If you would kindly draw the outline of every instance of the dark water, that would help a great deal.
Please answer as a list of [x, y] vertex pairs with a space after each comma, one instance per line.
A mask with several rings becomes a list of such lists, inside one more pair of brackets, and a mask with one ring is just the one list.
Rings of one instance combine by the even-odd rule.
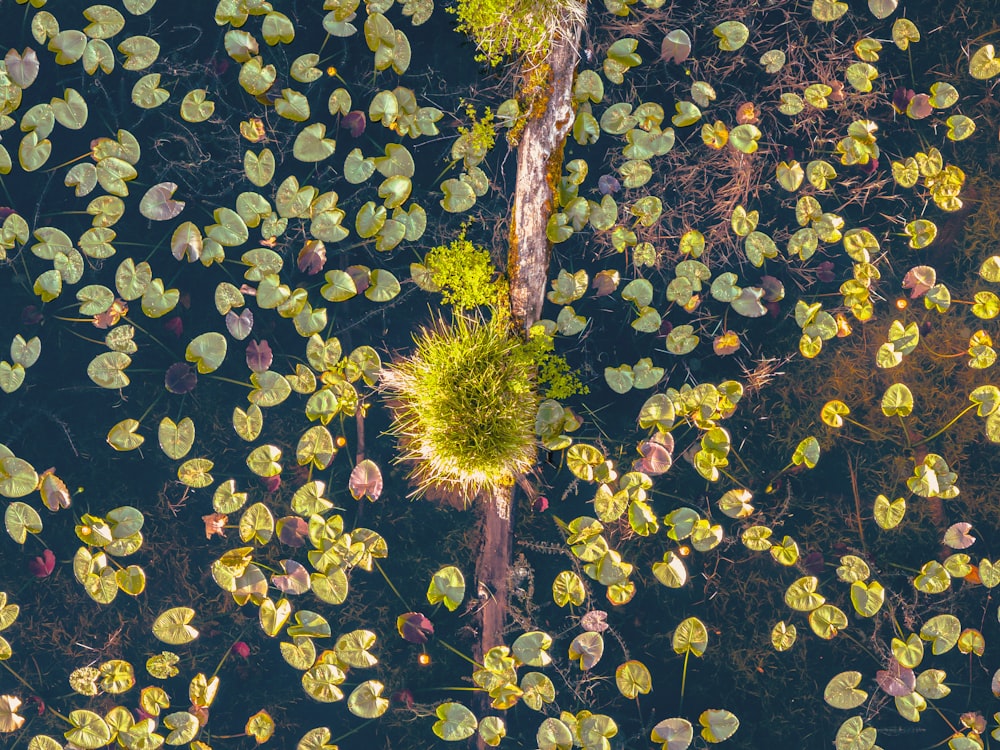
[[[278, 117], [238, 88], [238, 65], [227, 59], [210, 3], [159, 3], [149, 16], [128, 20], [127, 33], [153, 35], [162, 46], [157, 71], [172, 97], [161, 109], [142, 111], [128, 103], [136, 73], [88, 78], [78, 64], [57, 67], [41, 49], [42, 73], [24, 97], [28, 107], [75, 86], [90, 104], [90, 122], [78, 133], [56, 126], [48, 168], [86, 152], [92, 139], [127, 127], [144, 149], [110, 260], [88, 260], [83, 282], [110, 285], [122, 258], [148, 259], [158, 277], [184, 294], [178, 309], [158, 320], [131, 314], [141, 327], [130, 386], [121, 392], [96, 389], [84, 373], [105, 332], [56, 318], [76, 316], [71, 289], [42, 308], [29, 288], [45, 264], [27, 250], [0, 269], [0, 332], [41, 337], [44, 351], [20, 391], [0, 398], [0, 440], [40, 470], [53, 466], [76, 494], [72, 511], [44, 515], [43, 540], [59, 560], [51, 578], [30, 578], [26, 564], [44, 549], [33, 536], [24, 547], [0, 538], [0, 589], [21, 606], [21, 618], [3, 634], [13, 645], [12, 664], [56, 710], [135, 708], [139, 688], [153, 683], [142, 664], [165, 647], [148, 634], [155, 615], [171, 606], [195, 607], [201, 638], [181, 648], [180, 674], [164, 684], [181, 711], [191, 677], [212, 672], [235, 640], [251, 645], [249, 660], [227, 657], [205, 740], [225, 748], [250, 715], [263, 707], [278, 723], [273, 746], [291, 748], [309, 728], [328, 725], [342, 746], [432, 746], [433, 707], [446, 699], [468, 703], [470, 665], [432, 641], [429, 667], [418, 666], [419, 649], [393, 633], [397, 614], [418, 609], [434, 619], [438, 639], [470, 652], [475, 641], [473, 565], [479, 546], [475, 513], [408, 501], [403, 468], [393, 465], [387, 411], [375, 395], [365, 423], [366, 455], [381, 465], [387, 486], [380, 502], [360, 505], [345, 490], [357, 438], [353, 419], [334, 419], [329, 429], [349, 444], [322, 475], [348, 528], [363, 526], [382, 533], [391, 552], [383, 567], [405, 601], [399, 600], [377, 571], [352, 573], [350, 599], [338, 609], [305, 595], [295, 608], [317, 610], [330, 620], [334, 636], [361, 627], [378, 632], [378, 667], [348, 675], [345, 693], [363, 679], [381, 679], [396, 697], [387, 714], [371, 725], [350, 714], [343, 703], [316, 704], [258, 624], [255, 607], [240, 607], [212, 581], [208, 566], [226, 550], [240, 546], [237, 531], [206, 541], [201, 516], [211, 512], [212, 487], [187, 491], [155, 441], [159, 418], [192, 416], [199, 430], [192, 456], [211, 457], [217, 482], [230, 477], [282, 517], [305, 472], [293, 465], [306, 397], [295, 394], [281, 407], [265, 410], [265, 440], [284, 452], [283, 486], [269, 493], [244, 465], [248, 448], [229, 427], [233, 406], [247, 407], [244, 387], [203, 377], [189, 396], [165, 393], [162, 376], [195, 334], [225, 330], [211, 297], [218, 282], [244, 283], [238, 257], [262, 238], [258, 231], [220, 267], [180, 264], [168, 252], [174, 222], [150, 223], [135, 211], [145, 187], [173, 180], [187, 206], [179, 218], [207, 226], [214, 210], [254, 187], [243, 178], [239, 121], [261, 115], [284, 153], [273, 184], [258, 190], [268, 198], [287, 175], [338, 194], [353, 236], [328, 248], [327, 270], [359, 263], [392, 271], [402, 282], [429, 247], [453, 237], [464, 217], [441, 212], [437, 190], [466, 101], [495, 107], [512, 92], [510, 82], [480, 70], [439, 7], [428, 25], [412, 30], [397, 6], [386, 15], [410, 37], [414, 63], [404, 76], [371, 73], [371, 56], [361, 36], [323, 41], [322, 12], [315, 3], [291, 3], [280, 9], [296, 21], [297, 39], [292, 49], [261, 47], [279, 69], [279, 84], [303, 87], [284, 76], [292, 58], [323, 46], [321, 69], [332, 64], [350, 84], [355, 109], [364, 109], [375, 90], [402, 85], [445, 113], [438, 138], [400, 139], [374, 122], [355, 140], [326, 111], [326, 97], [340, 82], [327, 76], [308, 88], [313, 115], [338, 142], [335, 158], [305, 168], [290, 157], [291, 137], [301, 126]], [[800, 438], [823, 429], [814, 416], [825, 399], [855, 395], [822, 359], [855, 344], [858, 357], [872, 355], [856, 338], [830, 342], [815, 365], [793, 363], [726, 423], [745, 468], [730, 467], [755, 494], [761, 522], [797, 539], [805, 562], [787, 571], [738, 543], [741, 525], [723, 518], [714, 505], [726, 487], [708, 484], [679, 456], [698, 430], [678, 430], [677, 466], [655, 484], [650, 502], [659, 516], [686, 505], [724, 524], [727, 539], [717, 550], [689, 557], [690, 584], [679, 591], [659, 586], [649, 571], [673, 543], [661, 534], [638, 540], [624, 522], [608, 530], [609, 538], [636, 569], [637, 598], [614, 609], [596, 583], [584, 608], [609, 610], [605, 655], [594, 678], [566, 666], [565, 651], [584, 611], [556, 608], [548, 590], [558, 571], [579, 568], [554, 520], [593, 514], [593, 487], [575, 481], [558, 453], [532, 479], [551, 502], [546, 514], [519, 505], [515, 547], [518, 570], [509, 641], [533, 627], [555, 635], [557, 700], [543, 716], [586, 710], [610, 714], [620, 726], [612, 747], [647, 747], [650, 727], [673, 715], [696, 719], [705, 708], [728, 708], [742, 720], [730, 747], [827, 746], [843, 719], [858, 712], [881, 729], [877, 743], [886, 748], [933, 745], [950, 732], [929, 709], [918, 726], [902, 721], [873, 682], [895, 629], [888, 615], [870, 624], [853, 615], [846, 589], [834, 575], [841, 554], [862, 552], [847, 466], [856, 466], [866, 510], [877, 492], [902, 493], [887, 446], [830, 440], [818, 469], [776, 477]], [[650, 356], [668, 372], [657, 389], [738, 377], [758, 360], [795, 351], [798, 331], [790, 312], [803, 277], [779, 260], [763, 270], [784, 282], [790, 300], [759, 320], [739, 321], [748, 350], [731, 360], [711, 355], [707, 333], [695, 356], [668, 355], [663, 337], [630, 331], [631, 307], [616, 295], [574, 303], [593, 322], [585, 335], [559, 343], [592, 392], [569, 403], [587, 420], [582, 436], [627, 469], [641, 437], [634, 416], [649, 392], [613, 396], [603, 382], [604, 368]], [[893, 538], [866, 522], [870, 561], [906, 633], [939, 611], [955, 611], [965, 626], [981, 629], [989, 645], [982, 661], [952, 653], [932, 659], [956, 686], [940, 708], [953, 725], [964, 710], [989, 713], [995, 614], [983, 589], [960, 584], [939, 600], [914, 593], [907, 572], [939, 554], [941, 525], [914, 497], [908, 531]], [[723, 8], [685, 3], [671, 16], [638, 10], [636, 29], [598, 10], [586, 40], [599, 56], [615, 38], [637, 35], [644, 60], [654, 60], [662, 33], [677, 26], [700, 29], [689, 77], [707, 77], [727, 103], [768, 80], [758, 71], [727, 67], [706, 41], [712, 25], [737, 13], [753, 22], [753, 60], [770, 46], [818, 44], [829, 35], [808, 19], [808, 3]], [[416, 160], [413, 196], [429, 213], [424, 237], [381, 255], [355, 237], [353, 218], [362, 203], [378, 199], [371, 181], [358, 188], [342, 179], [343, 156], [355, 146], [375, 157], [397, 140], [406, 144]], [[319, 281], [294, 269], [306, 229], [294, 220], [276, 248], [285, 260], [284, 283], [308, 288], [311, 302], [328, 306], [329, 330], [349, 349], [368, 343], [386, 360], [409, 347], [414, 326], [428, 320], [437, 300], [404, 283], [401, 297], [380, 307], [364, 299], [324, 304]], [[145, 513], [144, 546], [128, 560], [146, 568], [147, 591], [102, 607], [88, 598], [72, 576], [76, 520], [128, 504]], [[906, 4], [929, 39], [909, 58], [886, 51], [886, 75], [920, 91], [942, 78], [978, 99], [989, 87], [952, 71], [961, 42], [987, 31], [997, 3], [967, 3], [952, 10]], [[696, 128], [688, 128], [647, 187], [618, 195], [621, 205], [647, 192], [662, 195], [666, 216], [643, 236], [664, 249], [658, 266], [641, 271], [654, 282], [659, 310], [676, 262], [676, 238], [696, 220], [712, 225], [714, 205], [688, 192], [681, 171], [701, 144]], [[16, 169], [3, 179], [6, 203], [35, 227], [56, 225], [74, 239], [91, 224], [80, 200], [61, 184], [64, 170], [26, 174]], [[470, 219], [469, 236], [502, 259], [515, 160], [502, 139], [483, 167], [493, 183]], [[974, 518], [986, 556], [998, 516], [987, 507], [996, 456], [979, 438], [962, 444], [963, 498], [948, 508], [947, 522]], [[817, 574], [821, 590], [852, 616], [846, 635], [828, 643], [812, 636], [805, 618], [785, 608], [781, 596], [793, 579]], [[626, 280], [639, 274], [599, 233], [586, 231], [555, 248], [552, 271], [617, 269]], [[130, 692], [87, 699], [69, 693], [66, 680], [73, 669], [113, 658], [132, 661], [139, 685]], [[655, 62], [621, 88], [605, 83], [608, 101], [657, 101], [669, 115], [687, 74]], [[304, 361], [304, 343], [286, 319], [258, 309], [252, 340], [267, 339], [282, 373]], [[839, 121], [785, 133], [772, 112], [768, 159], [832, 149]], [[893, 116], [883, 97], [868, 113], [880, 123], [885, 163], [923, 147], [932, 134]], [[565, 159], [587, 158], [591, 170], [579, 193], [598, 201], [597, 180], [623, 163], [619, 139], [604, 135], [596, 148], [568, 144]], [[431, 574], [447, 563], [467, 573], [467, 604], [453, 614], [427, 604], [423, 594]], [[683, 658], [671, 650], [672, 630], [687, 615], [707, 623], [710, 645], [704, 659], [690, 659], [683, 703], [679, 694]], [[822, 702], [822, 689], [834, 673], [857, 668], [873, 698], [854, 712], [835, 711]], [[654, 692], [630, 703], [614, 690], [613, 668], [627, 659], [641, 659], [653, 673]], [[103, 440], [112, 423], [142, 417], [145, 445], [135, 453], [115, 454]], [[182, 94], [208, 88], [217, 110], [208, 124], [187, 124], [176, 115]], [[504, 714], [511, 742], [531, 746], [541, 715], [520, 704]], [[865, 223], [898, 233], [894, 202], [872, 200], [878, 211], [847, 206], [848, 226]], [[808, 281], [804, 294], [834, 307], [851, 262], [830, 252], [836, 282]], [[801, 642], [781, 655], [769, 646], [771, 626], [782, 617], [798, 625]], [[30, 43], [25, 8], [8, 1], [0, 6], [18, 49]], [[961, 153], [939, 137], [934, 142], [969, 173], [990, 151], [983, 138]], [[712, 271], [733, 268], [750, 284], [762, 276], [721, 246], [710, 249]], [[243, 344], [230, 340], [229, 356], [216, 374], [246, 383]], [[272, 568], [303, 553], [271, 543], [254, 557]], [[754, 197], [763, 216], [779, 214], [786, 198], [768, 187]], [[853, 3], [863, 23], [836, 27], [842, 43], [870, 29], [864, 3]], [[894, 295], [909, 258], [886, 263], [886, 295]], [[27, 733], [65, 731], [54, 718], [34, 716]], [[732, 168], [715, 161], [706, 171], [717, 194]], [[66, 28], [82, 26], [75, 7], [53, 9]], [[996, 131], [988, 104], [975, 104], [982, 131]], [[2, 141], [15, 160], [20, 133], [12, 128]], [[29, 697], [4, 671], [0, 689]], [[675, 309], [666, 317], [677, 325], [690, 319]], [[955, 260], [946, 268], [956, 276], [969, 269]], [[869, 339], [884, 335], [886, 316]]]

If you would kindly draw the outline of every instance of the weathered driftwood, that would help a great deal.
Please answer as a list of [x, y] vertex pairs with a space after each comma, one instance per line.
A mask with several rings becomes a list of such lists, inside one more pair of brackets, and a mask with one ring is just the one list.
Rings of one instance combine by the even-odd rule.
[[525, 330], [540, 318], [548, 277], [548, 270], [551, 247], [546, 235], [546, 226], [554, 208], [554, 190], [561, 175], [563, 146], [574, 120], [572, 89], [582, 26], [577, 26], [569, 35], [555, 39], [548, 58], [550, 91], [547, 105], [541, 115], [525, 124], [518, 148], [517, 170], [508, 262], [508, 271], [513, 318]]
[[[554, 40], [548, 57], [550, 93], [544, 112], [526, 123], [518, 147], [517, 172], [508, 261], [512, 315], [519, 329], [525, 331], [540, 318], [547, 282], [551, 246], [546, 235], [547, 222], [554, 209], [554, 189], [561, 173], [563, 145], [574, 120], [572, 90], [582, 25], [578, 25]], [[509, 593], [509, 573], [512, 551], [514, 486], [495, 489], [481, 504], [483, 515], [483, 546], [477, 561], [476, 572], [481, 600], [479, 658], [490, 648], [504, 644], [504, 629]], [[486, 750], [481, 738], [477, 738], [479, 747]], [[489, 702], [486, 698], [480, 707], [485, 709]]]

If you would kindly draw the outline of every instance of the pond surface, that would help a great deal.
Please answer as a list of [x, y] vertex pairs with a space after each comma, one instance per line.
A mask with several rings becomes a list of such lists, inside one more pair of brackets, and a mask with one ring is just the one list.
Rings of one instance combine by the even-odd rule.
[[538, 466], [516, 484], [505, 647], [470, 665], [489, 592], [475, 580], [483, 508], [451, 498], [413, 499], [377, 378], [438, 315], [451, 316], [424, 261], [430, 249], [466, 236], [505, 274], [520, 126], [546, 103], [544, 68], [484, 67], [444, 5], [409, 3], [114, 2], [101, 6], [8, 2], [0, 6], [7, 46], [0, 91], [0, 355], [0, 455], [6, 533], [0, 539], [0, 693], [22, 703], [0, 702], [0, 732], [11, 728], [14, 748], [153, 746], [323, 748], [464, 746], [475, 741], [532, 747], [683, 748], [725, 742], [728, 747], [971, 747], [994, 729], [996, 539], [1000, 395], [993, 376], [1000, 273], [996, 82], [994, 0], [937, 3], [879, 2], [830, 3], [615, 3], [590, 7], [574, 94], [577, 115], [554, 185], [546, 332], [585, 392], [543, 402], [537, 421]]

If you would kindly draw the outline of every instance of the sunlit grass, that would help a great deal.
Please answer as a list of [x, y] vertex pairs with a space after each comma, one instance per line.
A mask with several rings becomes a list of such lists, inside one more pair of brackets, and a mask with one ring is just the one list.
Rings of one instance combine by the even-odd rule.
[[534, 364], [517, 337], [512, 335], [501, 315], [488, 320], [458, 315], [449, 324], [440, 318], [415, 336], [416, 349], [410, 356], [401, 358], [382, 373], [382, 388], [391, 402], [394, 418], [392, 433], [398, 438], [401, 452], [398, 460], [410, 462], [415, 495], [422, 494], [432, 487], [461, 492], [469, 500], [484, 489], [510, 484], [516, 475], [530, 469], [535, 457], [534, 423], [538, 399], [534, 381]]

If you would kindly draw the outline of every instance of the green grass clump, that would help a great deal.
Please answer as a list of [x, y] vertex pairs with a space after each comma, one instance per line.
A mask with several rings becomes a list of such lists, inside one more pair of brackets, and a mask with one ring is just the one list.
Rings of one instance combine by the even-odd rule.
[[466, 34], [476, 43], [479, 53], [476, 59], [496, 67], [505, 58], [518, 57], [537, 62], [547, 56], [551, 39], [557, 34], [561, 33], [576, 19], [582, 19], [585, 5], [577, 0], [556, 0], [550, 3], [543, 0], [458, 0], [457, 4], [447, 10], [458, 17], [457, 30]]
[[415, 337], [416, 350], [382, 372], [382, 388], [390, 400], [394, 418], [392, 433], [398, 438], [401, 450], [399, 460], [412, 462], [411, 478], [418, 496], [433, 487], [460, 492], [469, 500], [481, 491], [510, 484], [515, 476], [530, 469], [535, 459], [534, 423], [538, 401], [533, 362], [518, 338], [512, 334], [504, 316], [495, 314], [489, 321], [479, 317], [456, 315], [450, 324], [439, 318]]

